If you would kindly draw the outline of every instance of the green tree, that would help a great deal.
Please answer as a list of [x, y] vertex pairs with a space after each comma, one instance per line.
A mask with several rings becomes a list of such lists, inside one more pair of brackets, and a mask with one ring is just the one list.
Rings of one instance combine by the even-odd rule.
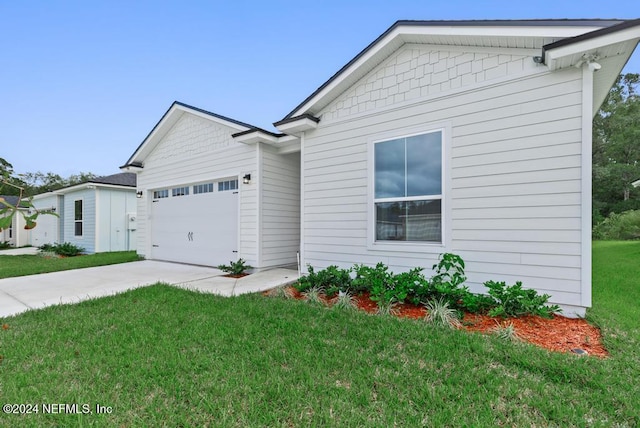
[[640, 189], [634, 188], [631, 183], [640, 179], [640, 97], [638, 93], [638, 86], [640, 82], [640, 74], [629, 73], [619, 76], [593, 121], [593, 194], [594, 222], [597, 222], [611, 213], [640, 208]]

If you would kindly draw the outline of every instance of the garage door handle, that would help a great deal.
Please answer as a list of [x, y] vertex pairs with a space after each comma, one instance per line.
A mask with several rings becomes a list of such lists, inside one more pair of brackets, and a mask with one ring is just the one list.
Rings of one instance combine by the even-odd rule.
[[159, 247], [159, 245], [154, 245], [156, 244], [152, 245], [152, 247]]

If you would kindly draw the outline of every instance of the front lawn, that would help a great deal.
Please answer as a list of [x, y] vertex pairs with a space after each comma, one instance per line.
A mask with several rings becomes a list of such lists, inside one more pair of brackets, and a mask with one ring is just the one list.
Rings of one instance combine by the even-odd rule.
[[[594, 309], [589, 316], [602, 325], [612, 357], [605, 359], [553, 353], [529, 345], [504, 342], [496, 337], [437, 328], [418, 321], [313, 306], [304, 302], [250, 295], [228, 298], [195, 293], [160, 284], [115, 296], [25, 313], [0, 320], [0, 371], [2, 403], [39, 404], [40, 414], [4, 415], [1, 420], [11, 426], [501, 426], [637, 426], [640, 422], [640, 332], [637, 327], [637, 315], [626, 307], [637, 307], [638, 284], [619, 276], [640, 277], [640, 243], [602, 245], [594, 244]], [[43, 404], [67, 403], [66, 411], [91, 409], [91, 415], [42, 414]], [[96, 405], [104, 406], [102, 414], [96, 414]], [[605, 262], [610, 257], [623, 267]]]
[[5, 278], [59, 271], [82, 268], [115, 264], [140, 260], [135, 251], [124, 251], [122, 252], [112, 252], [62, 258], [46, 258], [39, 255], [22, 255], [12, 256], [0, 254], [0, 279]]

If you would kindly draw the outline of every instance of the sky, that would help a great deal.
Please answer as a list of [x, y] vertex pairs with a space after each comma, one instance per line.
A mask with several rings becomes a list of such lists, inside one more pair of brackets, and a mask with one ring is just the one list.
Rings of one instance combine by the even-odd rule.
[[[591, 18], [640, 19], [639, 0], [526, 1], [342, 0], [292, 1], [144, 0], [18, 1], [0, 0], [0, 156], [12, 164], [16, 173], [53, 172], [64, 177], [84, 171], [100, 175], [116, 174], [175, 100], [269, 130], [289, 112], [396, 21], [401, 19], [424, 20]], [[640, 72], [640, 48], [636, 50], [623, 72]]]

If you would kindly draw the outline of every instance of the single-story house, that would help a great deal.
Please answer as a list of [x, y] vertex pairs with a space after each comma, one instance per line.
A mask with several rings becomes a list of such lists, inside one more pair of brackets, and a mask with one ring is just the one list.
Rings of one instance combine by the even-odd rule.
[[39, 195], [33, 196], [33, 206], [41, 212], [50, 212], [57, 215], [40, 215], [37, 220], [37, 226], [31, 230], [29, 243], [34, 246], [46, 244], [69, 242], [84, 248], [87, 253], [135, 250], [136, 240], [136, 174], [125, 172], [107, 176], [95, 178], [86, 182]]
[[[258, 269], [295, 264], [300, 240], [299, 212], [300, 208], [300, 174], [298, 138], [271, 133], [242, 122], [175, 101], [122, 168], [137, 173], [138, 193], [138, 253], [152, 259], [216, 266], [243, 258], [252, 266]], [[250, 139], [258, 131], [265, 141], [257, 144]]]
[[[301, 266], [309, 264], [317, 268], [383, 262], [396, 272], [418, 266], [429, 268], [444, 251], [459, 254], [466, 262], [468, 283], [474, 291], [483, 291], [484, 280], [522, 281], [525, 286], [547, 294], [569, 314], [583, 315], [591, 303], [591, 121], [640, 39], [640, 20], [520, 20], [512, 21], [398, 21], [275, 125], [279, 134], [175, 102], [123, 168], [138, 173], [139, 250], [146, 257], [212, 265], [225, 258], [242, 257], [261, 268], [292, 261], [298, 249]], [[238, 196], [222, 199], [226, 190]], [[207, 243], [194, 244], [202, 235]], [[272, 258], [274, 249], [282, 258]]]
[[[19, 213], [14, 216], [9, 227], [0, 231], [0, 243], [8, 242], [12, 247], [20, 247], [28, 245], [29, 231], [24, 229], [26, 222], [23, 216]], [[18, 204], [19, 200], [18, 196], [0, 195], [6, 203], [12, 206], [16, 206]], [[19, 211], [26, 211], [25, 207], [18, 207]], [[0, 208], [5, 208], [6, 206], [0, 203]]]

